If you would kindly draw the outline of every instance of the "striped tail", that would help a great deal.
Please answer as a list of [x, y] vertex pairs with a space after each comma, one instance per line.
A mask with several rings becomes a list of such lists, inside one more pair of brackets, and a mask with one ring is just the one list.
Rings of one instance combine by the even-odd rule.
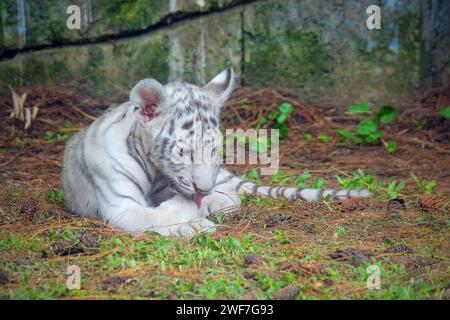
[[292, 201], [297, 200], [314, 201], [328, 199], [332, 201], [337, 200], [345, 200], [351, 198], [366, 198], [372, 195], [368, 190], [362, 189], [357, 189], [351, 190], [345, 189], [341, 190], [325, 189], [317, 189], [301, 188], [277, 186], [259, 186], [249, 181], [241, 180], [236, 187], [238, 194], [273, 198], [274, 199], [279, 199], [283, 198]]

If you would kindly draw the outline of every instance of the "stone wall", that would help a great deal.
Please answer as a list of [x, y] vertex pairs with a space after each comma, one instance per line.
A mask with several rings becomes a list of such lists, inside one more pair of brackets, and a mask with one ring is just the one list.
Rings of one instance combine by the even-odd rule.
[[450, 83], [450, 0], [422, 0], [421, 4], [423, 16], [423, 30], [422, 28], [424, 50], [423, 73], [422, 84], [427, 88], [445, 85]]
[[[309, 99], [338, 103], [364, 101], [380, 103], [409, 102], [423, 83], [429, 81], [448, 82], [448, 56], [440, 52], [449, 45], [436, 40], [436, 34], [425, 36], [427, 16], [421, 21], [422, 13], [426, 5], [418, 0], [387, 0], [383, 1], [355, 0], [272, 0], [261, 1], [217, 0], [169, 0], [165, 1], [139, 0], [120, 1], [116, 0], [60, 0], [4, 0], [0, 5], [1, 19], [0, 46], [0, 85], [54, 84], [74, 86], [94, 96], [105, 96], [117, 91], [119, 87], [130, 88], [138, 79], [151, 76], [162, 82], [180, 78], [197, 83], [204, 83], [220, 70], [229, 64], [234, 66], [244, 84], [254, 86], [270, 85], [297, 89]], [[366, 8], [371, 4], [380, 5], [382, 12], [382, 30], [368, 30], [366, 26]], [[82, 30], [69, 30], [66, 26], [66, 8], [71, 4], [79, 4], [82, 14]], [[430, 71], [434, 63], [447, 66], [444, 73]], [[424, 58], [424, 51], [434, 47], [432, 54]], [[448, 30], [437, 35], [448, 40]], [[434, 21], [441, 21], [443, 17], [433, 17]], [[436, 43], [442, 46], [436, 50]]]

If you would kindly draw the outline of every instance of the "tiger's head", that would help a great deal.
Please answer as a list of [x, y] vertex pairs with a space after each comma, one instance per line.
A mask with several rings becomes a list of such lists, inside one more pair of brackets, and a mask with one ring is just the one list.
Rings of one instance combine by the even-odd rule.
[[147, 139], [146, 155], [161, 171], [169, 180], [173, 190], [187, 198], [195, 199], [199, 207], [201, 203], [201, 198], [211, 192], [215, 184], [217, 175], [219, 170], [220, 154], [222, 147], [222, 137], [219, 125], [219, 114], [221, 108], [228, 98], [233, 88], [234, 82], [234, 70], [230, 67], [220, 73], [204, 86], [197, 86], [181, 81], [171, 82], [164, 86], [153, 79], [143, 79], [132, 90], [130, 94], [130, 102], [138, 108], [139, 125], [143, 128]]

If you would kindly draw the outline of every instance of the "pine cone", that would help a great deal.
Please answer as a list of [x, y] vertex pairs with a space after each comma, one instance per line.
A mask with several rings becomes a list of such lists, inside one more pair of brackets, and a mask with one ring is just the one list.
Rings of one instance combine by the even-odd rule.
[[440, 211], [444, 212], [448, 211], [448, 206], [450, 201], [439, 196], [431, 195], [424, 195], [420, 197], [419, 202], [420, 207], [424, 210], [436, 211]]
[[299, 286], [294, 284], [287, 287], [281, 289], [275, 294], [273, 298], [276, 300], [295, 300], [298, 295], [300, 292], [300, 288]]
[[20, 215], [25, 218], [29, 220], [33, 220], [34, 218], [35, 213], [37, 212], [37, 208], [38, 202], [36, 198], [32, 197], [30, 197], [23, 205], [20, 210]]
[[349, 199], [341, 202], [340, 205], [339, 209], [343, 212], [350, 212], [361, 211], [366, 210], [369, 206], [369, 202], [363, 199]]

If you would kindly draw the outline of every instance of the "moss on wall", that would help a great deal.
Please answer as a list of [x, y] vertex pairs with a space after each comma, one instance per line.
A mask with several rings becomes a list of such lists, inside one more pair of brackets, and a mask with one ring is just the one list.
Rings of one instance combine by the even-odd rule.
[[[419, 83], [420, 55], [420, 13], [418, 1], [397, 0], [393, 1], [334, 1], [318, 0], [313, 2], [290, 0], [271, 0], [250, 5], [244, 12], [244, 31], [245, 55], [244, 66], [246, 83], [252, 85], [265, 84], [296, 88], [311, 99], [346, 103], [350, 101], [364, 101], [376, 103], [393, 103], [412, 100]], [[366, 26], [366, 9], [371, 4], [380, 5], [382, 12], [382, 30], [369, 30]]]
[[[106, 36], [118, 36], [124, 33], [128, 34], [147, 29], [156, 25], [171, 15], [186, 15], [223, 8], [237, 2], [234, 0], [206, 0], [202, 1], [186, 0], [171, 1], [151, 0], [33, 0], [24, 0], [25, 8], [26, 28], [24, 44], [17, 33], [18, 25], [18, 19], [17, 0], [4, 0], [0, 2], [1, 24], [0, 48], [15, 49], [23, 47], [28, 48], [40, 45], [48, 45], [79, 41], [89, 40]], [[66, 10], [71, 5], [76, 5], [80, 7], [81, 15], [81, 30], [69, 30], [66, 26], [67, 15]]]
[[168, 5], [169, 1], [147, 0], [129, 0], [125, 1], [119, 0], [102, 0], [96, 5], [104, 11], [101, 21], [101, 24], [119, 29], [119, 31], [129, 31], [141, 30], [158, 22], [161, 17], [167, 14], [169, 10]]
[[327, 75], [332, 69], [330, 58], [326, 50], [320, 35], [312, 32], [293, 31], [289, 30], [275, 35], [262, 32], [249, 36], [246, 48], [245, 62], [246, 82], [258, 85], [269, 84], [282, 87], [288, 87], [301, 88], [311, 85], [323, 85], [327, 83]]
[[[140, 35], [88, 45], [68, 46], [21, 54], [13, 59], [0, 61], [0, 83], [24, 84], [39, 83], [73, 85], [95, 96], [108, 95], [117, 91], [117, 87], [129, 88], [141, 78], [152, 77], [164, 83], [169, 80], [182, 79], [199, 84], [205, 83], [227, 65], [232, 64], [246, 84], [255, 86], [268, 85], [298, 89], [309, 99], [347, 103], [365, 100], [374, 103], [393, 103], [412, 100], [424, 70], [421, 66], [421, 13], [418, 0], [358, 0], [340, 1], [268, 0], [254, 2], [231, 9], [176, 23]], [[65, 9], [70, 2], [63, 0], [53, 7], [50, 0], [44, 0], [38, 9], [36, 2], [27, 1], [29, 27], [37, 21], [41, 24], [27, 33], [27, 44], [39, 44], [60, 39], [82, 39], [123, 32], [132, 33], [156, 24], [168, 15], [212, 10], [230, 5], [234, 0], [177, 1], [111, 0], [75, 0], [82, 8], [82, 14], [89, 13], [86, 25], [81, 31], [68, 31], [65, 27]], [[4, 46], [14, 37], [17, 9], [10, 4], [16, 1], [8, 0], [2, 3], [1, 12], [12, 12], [8, 19], [2, 19]], [[366, 26], [367, 6], [373, 3], [382, 7], [382, 30], [368, 30]], [[47, 29], [47, 24], [56, 21], [55, 14], [63, 21]]]

